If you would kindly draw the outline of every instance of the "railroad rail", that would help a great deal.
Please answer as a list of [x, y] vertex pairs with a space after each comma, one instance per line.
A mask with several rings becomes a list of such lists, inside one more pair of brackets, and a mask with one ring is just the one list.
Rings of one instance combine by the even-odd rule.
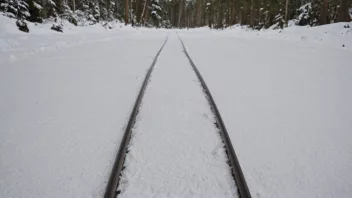
[[232, 174], [234, 178], [240, 198], [251, 198], [251, 195], [241, 168], [236, 154], [232, 145], [231, 141], [224, 123], [214, 100], [203, 78], [190, 56], [187, 51], [182, 39], [178, 36], [183, 48], [184, 52], [188, 59], [193, 69], [197, 76], [205, 94], [211, 108], [215, 116], [216, 122], [216, 126], [219, 130], [222, 140], [225, 145], [226, 153], [229, 160], [229, 165], [232, 171]]
[[[211, 108], [211, 109], [214, 114], [216, 123], [215, 124], [218, 129], [223, 142], [224, 143], [226, 152], [228, 159], [229, 168], [230, 168], [237, 187], [238, 194], [240, 198], [252, 198], [250, 193], [237, 157], [233, 147], [224, 123], [222, 119], [218, 109], [212, 96], [202, 76], [189, 55], [183, 42], [181, 38], [179, 37], [181, 43], [185, 54], [189, 61], [200, 83]], [[128, 147], [131, 137], [132, 129], [136, 121], [137, 114], [146, 89], [152, 72], [157, 61], [158, 57], [163, 49], [167, 42], [167, 37], [163, 44], [157, 53], [146, 75], [136, 100], [127, 125], [117, 154], [115, 160], [108, 183], [107, 184], [105, 193], [103, 198], [116, 198], [119, 193], [118, 191], [118, 187], [122, 170], [124, 169], [124, 163], [126, 155], [128, 151]]]
[[128, 146], [131, 138], [132, 129], [135, 123], [139, 108], [141, 102], [145, 92], [148, 83], [152, 72], [157, 61], [157, 59], [164, 47], [167, 42], [168, 38], [166, 38], [163, 44], [157, 53], [146, 75], [136, 100], [125, 130], [115, 161], [107, 184], [104, 196], [104, 198], [116, 198], [119, 192], [117, 190], [120, 178], [121, 172], [123, 170], [123, 166], [125, 159], [127, 151]]

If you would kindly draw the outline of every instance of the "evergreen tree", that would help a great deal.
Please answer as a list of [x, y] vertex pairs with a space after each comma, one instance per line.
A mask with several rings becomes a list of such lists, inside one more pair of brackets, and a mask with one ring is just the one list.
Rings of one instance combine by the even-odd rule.
[[31, 15], [30, 14], [29, 10], [29, 6], [25, 0], [4, 0], [0, 5], [0, 9], [4, 12], [9, 16], [13, 18], [22, 19], [29, 19]]
[[43, 8], [39, 3], [34, 0], [28, 0], [28, 5], [29, 5], [28, 9], [30, 13], [29, 21], [42, 23], [43, 22], [42, 13]]
[[308, 25], [313, 26], [339, 22], [344, 22], [351, 21], [351, 15], [352, 0], [0, 0], [0, 10], [10, 17], [28, 20], [34, 22], [42, 22], [43, 19], [52, 18], [56, 19], [61, 18], [66, 19], [76, 25], [85, 25], [94, 24], [100, 21], [111, 21], [115, 19], [123, 20], [126, 24], [161, 27], [178, 27], [176, 28], [208, 26], [212, 28], [224, 28], [239, 23], [255, 29], [270, 28], [282, 28], [287, 25], [289, 20], [297, 20], [296, 25]]

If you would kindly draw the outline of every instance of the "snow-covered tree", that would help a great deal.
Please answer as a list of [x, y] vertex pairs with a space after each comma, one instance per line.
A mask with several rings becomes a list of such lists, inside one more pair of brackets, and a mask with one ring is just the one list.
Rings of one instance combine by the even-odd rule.
[[46, 10], [47, 16], [48, 17], [58, 17], [59, 15], [58, 11], [57, 10], [57, 3], [56, 5], [55, 1], [51, 0], [47, 0], [47, 2], [44, 9]]
[[29, 6], [25, 0], [4, 0], [0, 5], [0, 9], [7, 14], [7, 16], [14, 18], [21, 19], [27, 19], [31, 16], [29, 10]]
[[40, 4], [38, 4], [40, 3], [34, 0], [28, 0], [29, 9], [28, 9], [30, 13], [30, 16], [28, 20], [34, 22], [39, 22], [39, 23], [43, 22], [42, 12], [43, 8]]
[[68, 6], [70, 5], [64, 4], [63, 7], [63, 13], [61, 14], [61, 18], [64, 19], [68, 20], [71, 23], [77, 26], [78, 24], [77, 14]]
[[312, 3], [308, 3], [302, 6], [298, 9], [298, 14], [299, 12], [297, 23], [295, 24], [302, 26], [308, 25], [311, 24], [312, 16]]
[[44, 19], [51, 18], [61, 18], [69, 20], [72, 23], [79, 25], [86, 25], [117, 19], [124, 20], [126, 24], [151, 26], [172, 27], [194, 27], [207, 25], [213, 28], [221, 28], [230, 26], [239, 23], [243, 25], [248, 25], [250, 28], [259, 29], [272, 27], [281, 28], [287, 24], [289, 20], [297, 20], [297, 25], [308, 25], [313, 26], [344, 21], [351, 21], [351, 13], [349, 10], [352, 6], [352, 0], [0, 0], [0, 10], [10, 17], [17, 18], [21, 18], [35, 22], [40, 22]]

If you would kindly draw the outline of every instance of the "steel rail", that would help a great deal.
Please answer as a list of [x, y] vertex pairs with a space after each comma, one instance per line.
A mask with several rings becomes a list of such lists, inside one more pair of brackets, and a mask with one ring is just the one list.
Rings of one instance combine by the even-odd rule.
[[219, 128], [222, 140], [225, 145], [226, 152], [229, 160], [229, 165], [231, 169], [237, 188], [240, 198], [252, 198], [244, 176], [238, 159], [233, 147], [229, 136], [224, 123], [221, 117], [220, 113], [210, 92], [208, 87], [205, 82], [203, 78], [193, 61], [188, 53], [182, 40], [179, 36], [178, 36], [183, 48], [184, 52], [188, 59], [193, 69], [196, 74], [205, 93], [212, 110], [215, 116], [216, 122], [216, 127]]
[[152, 72], [157, 61], [159, 55], [167, 42], [168, 38], [166, 38], [163, 44], [157, 53], [146, 75], [134, 105], [133, 109], [131, 113], [121, 142], [115, 160], [105, 191], [104, 198], [116, 198], [118, 194], [118, 188], [121, 172], [123, 170], [124, 166], [123, 166], [125, 159], [128, 147], [131, 137], [132, 129], [135, 123], [136, 119], [142, 99], [148, 83]]

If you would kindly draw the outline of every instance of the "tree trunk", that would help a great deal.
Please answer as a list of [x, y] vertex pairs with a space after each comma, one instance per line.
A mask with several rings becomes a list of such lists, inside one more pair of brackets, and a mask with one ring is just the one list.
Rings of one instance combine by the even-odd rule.
[[191, 14], [190, 9], [187, 9], [185, 13], [187, 14], [185, 15], [186, 21], [186, 27], [189, 28], [190, 26]]
[[223, 28], [223, 4], [222, 0], [219, 0], [219, 14], [218, 18], [219, 16], [218, 21], [218, 28]]
[[231, 5], [230, 7], [231, 3], [231, 0], [227, 0], [226, 10], [227, 8], [226, 17], [226, 26], [229, 27], [230, 25], [230, 21], [231, 9]]
[[255, 1], [251, 0], [250, 9], [250, 26], [253, 27], [254, 25], [254, 2]]
[[285, 13], [285, 22], [287, 28], [288, 25], [288, 14], [289, 0], [286, 0]]
[[340, 7], [341, 11], [339, 19], [340, 22], [350, 22], [351, 20], [351, 18], [349, 14], [349, 4], [350, 4], [349, 0], [341, 0], [341, 5]]
[[327, 24], [327, 20], [328, 4], [328, 0], [324, 0], [323, 4], [322, 5], [320, 20], [320, 25], [322, 25]]
[[141, 20], [143, 24], [144, 25], [145, 25], [146, 19], [146, 15], [145, 17], [146, 13], [147, 11], [148, 13], [147, 5], [149, 1], [150, 0], [145, 0], [144, 7], [143, 5], [143, 10], [141, 15], [142, 19]]
[[125, 0], [125, 24], [126, 26], [129, 22], [129, 0]]
[[172, 27], [174, 27], [174, 22], [173, 24], [174, 20], [174, 6], [173, 6], [171, 7], [170, 8], [170, 22]]
[[137, 3], [135, 3], [136, 7], [136, 11], [135, 9], [136, 15], [136, 23], [139, 24], [140, 24], [141, 14], [141, 6], [142, 2], [143, 1], [139, 0], [134, 1]]
[[179, 4], [179, 8], [178, 21], [177, 25], [180, 29], [181, 25], [181, 20], [183, 12], [184, 4], [184, 0], [180, 0], [179, 2], [180, 2]]
[[145, 27], [145, 25], [149, 20], [150, 13], [149, 6], [151, 2], [150, 0], [146, 0], [145, 4], [144, 13], [142, 14], [143, 20], [143, 24]]
[[197, 0], [196, 3], [196, 10], [197, 8], [196, 13], [196, 25], [197, 27], [201, 26], [201, 18], [202, 6], [202, 2], [203, 4], [202, 0]]
[[209, 6], [208, 4], [208, 9], [207, 13], [208, 23], [209, 28], [212, 28], [212, 24], [213, 12], [213, 6], [211, 3]]
[[173, 27], [177, 27], [177, 12], [178, 4], [175, 4], [173, 7]]
[[41, 1], [42, 5], [43, 8], [42, 11], [43, 18], [47, 18], [47, 11], [46, 6], [47, 0], [43, 0]]
[[118, 8], [119, 2], [119, 0], [115, 0], [114, 13], [115, 17], [118, 15], [119, 11], [119, 6]]
[[231, 25], [234, 25], [236, 22], [236, 11], [235, 7], [236, 9], [235, 5], [235, 1], [231, 7], [231, 17], [230, 21]]

